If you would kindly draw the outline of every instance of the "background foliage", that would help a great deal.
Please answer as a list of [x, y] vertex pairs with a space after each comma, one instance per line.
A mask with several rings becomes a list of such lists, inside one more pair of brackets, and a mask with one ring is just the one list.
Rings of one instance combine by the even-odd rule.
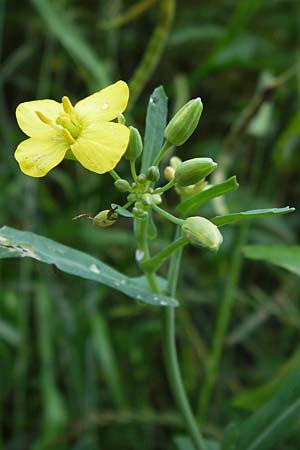
[[[109, 175], [99, 177], [68, 160], [42, 180], [30, 179], [20, 173], [12, 155], [16, 145], [23, 137], [15, 122], [14, 111], [19, 102], [40, 98], [60, 99], [65, 94], [75, 101], [119, 78], [131, 82], [136, 98], [127, 115], [128, 121], [143, 130], [148, 98], [155, 87], [163, 84], [169, 99], [170, 114], [191, 97], [202, 96], [204, 112], [194, 137], [177, 154], [183, 159], [198, 156], [209, 156], [220, 162], [227, 177], [237, 173], [240, 189], [228, 196], [227, 211], [299, 205], [300, 128], [299, 113], [299, 5], [295, 0], [177, 1], [173, 22], [170, 28], [172, 13], [166, 14], [168, 2], [116, 0], [34, 0], [23, 2], [2, 0], [0, 4], [0, 122], [1, 134], [0, 223], [36, 232], [99, 257], [130, 276], [139, 275], [134, 260], [134, 244], [129, 222], [123, 217], [115, 227], [99, 232], [84, 221], [72, 222], [71, 217], [84, 212], [94, 214], [114, 203], [122, 203], [122, 196], [112, 189]], [[175, 411], [163, 370], [158, 311], [129, 300], [122, 294], [91, 282], [66, 275], [27, 259], [10, 259], [0, 264], [0, 449], [63, 449], [132, 449], [159, 450], [172, 447], [171, 438], [182, 431], [182, 424]], [[194, 408], [202, 419], [205, 434], [213, 440], [222, 440], [227, 423], [240, 421], [272, 399], [282, 381], [299, 363], [299, 278], [276, 266], [244, 259], [240, 249], [247, 244], [295, 245], [299, 237], [298, 213], [285, 217], [263, 218], [245, 227], [224, 228], [224, 244], [217, 256], [190, 248], [185, 253], [178, 300], [184, 305], [178, 311], [178, 344], [185, 383]], [[211, 398], [206, 408], [200, 395], [212, 343], [219, 306], [225, 294], [230, 320], [224, 351]], [[148, 80], [137, 72], [149, 44], [156, 53], [157, 66]], [[299, 417], [291, 433], [279, 450], [297, 450], [299, 443]], [[161, 222], [160, 233], [162, 245], [171, 238], [169, 226]], [[225, 204], [208, 203], [202, 213], [217, 212]], [[188, 449], [187, 443], [178, 437], [173, 448]], [[121, 161], [118, 167], [120, 174], [126, 175], [127, 165]], [[169, 205], [176, 205], [177, 199], [175, 193], [168, 196]], [[242, 447], [247, 448], [247, 425]], [[271, 90], [259, 90], [274, 81]], [[277, 450], [275, 442], [268, 447], [257, 447]]]

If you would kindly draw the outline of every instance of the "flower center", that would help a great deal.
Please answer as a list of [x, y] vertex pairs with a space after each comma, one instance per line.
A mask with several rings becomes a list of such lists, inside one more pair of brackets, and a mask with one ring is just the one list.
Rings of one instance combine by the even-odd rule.
[[62, 99], [62, 103], [64, 111], [64, 113], [59, 114], [56, 120], [56, 124], [61, 126], [68, 131], [75, 140], [79, 135], [82, 128], [79, 115], [76, 112], [71, 102], [68, 97], [64, 96]]
[[82, 128], [80, 117], [74, 108], [68, 97], [64, 96], [62, 99], [62, 104], [64, 112], [59, 114], [55, 121], [55, 122], [47, 117], [39, 111], [35, 111], [37, 115], [42, 122], [57, 130], [62, 134], [69, 144], [73, 144], [80, 133]]

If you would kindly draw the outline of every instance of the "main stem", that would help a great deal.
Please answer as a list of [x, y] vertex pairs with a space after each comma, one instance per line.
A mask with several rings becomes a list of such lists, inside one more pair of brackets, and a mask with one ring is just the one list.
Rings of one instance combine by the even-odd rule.
[[[175, 309], [171, 307], [161, 307], [162, 317], [162, 336], [165, 362], [166, 370], [171, 390], [177, 406], [184, 420], [187, 430], [196, 450], [207, 450], [205, 443], [195, 418], [191, 409], [183, 383], [180, 371], [178, 360], [176, 344], [175, 321]], [[175, 296], [182, 253], [182, 248], [180, 248], [172, 254], [169, 269], [167, 290], [170, 296]], [[150, 256], [146, 234], [147, 232], [147, 221], [136, 222], [136, 237], [138, 241], [138, 248], [143, 251], [146, 258]], [[150, 288], [153, 292], [159, 292], [158, 285], [155, 272], [146, 273], [147, 280]], [[179, 225], [177, 228], [175, 239], [180, 239], [181, 235], [181, 228]]]
[[[184, 420], [188, 432], [196, 450], [206, 450], [206, 446], [198, 425], [191, 409], [183, 383], [180, 371], [177, 353], [176, 342], [175, 319], [175, 309], [172, 307], [164, 307], [162, 310], [162, 328], [163, 342], [166, 370], [171, 389], [177, 406], [181, 413]], [[182, 247], [172, 254], [168, 276], [168, 292], [171, 296], [175, 296], [177, 286], [178, 276], [181, 261]], [[178, 225], [176, 233], [176, 238], [179, 238], [181, 234], [181, 229]]]

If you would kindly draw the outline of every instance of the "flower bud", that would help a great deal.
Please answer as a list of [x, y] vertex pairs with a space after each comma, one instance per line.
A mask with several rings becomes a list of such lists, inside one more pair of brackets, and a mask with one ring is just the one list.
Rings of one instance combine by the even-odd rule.
[[145, 205], [151, 205], [153, 202], [153, 195], [149, 193], [146, 193], [142, 195], [142, 200]]
[[138, 130], [134, 127], [131, 126], [129, 127], [130, 131], [129, 144], [124, 156], [129, 160], [131, 161], [135, 161], [140, 155], [142, 153], [143, 147], [142, 139]]
[[179, 157], [175, 156], [172, 156], [170, 159], [170, 164], [172, 168], [176, 169], [182, 162], [182, 161]]
[[176, 146], [180, 146], [186, 142], [192, 134], [197, 126], [203, 109], [203, 105], [201, 100], [198, 96], [198, 98], [191, 100], [184, 105], [175, 115], [168, 124], [164, 132], [164, 135], [167, 141]]
[[222, 243], [223, 239], [222, 235], [219, 230], [218, 227], [208, 220], [202, 217], [194, 216], [196, 217], [190, 217], [185, 220], [182, 226], [182, 229], [185, 236], [192, 245], [199, 247], [203, 247], [207, 248], [212, 251], [217, 251]]
[[147, 182], [147, 178], [146, 175], [142, 174], [139, 174], [137, 178], [139, 183], [141, 184], [145, 184]]
[[173, 167], [169, 166], [167, 166], [164, 170], [164, 176], [167, 181], [171, 181], [174, 178], [175, 174], [175, 169]]
[[139, 218], [143, 218], [147, 217], [148, 213], [142, 209], [136, 208], [138, 207], [133, 207], [132, 212], [134, 216], [134, 217]]
[[117, 119], [119, 124], [121, 124], [125, 125], [126, 121], [125, 117], [122, 113], [118, 113]]
[[111, 210], [107, 209], [102, 211], [96, 215], [93, 219], [93, 224], [98, 227], [108, 227], [112, 225], [116, 222], [118, 215], [113, 209]]
[[175, 176], [175, 180], [178, 185], [182, 187], [191, 185], [197, 183], [208, 175], [212, 172], [217, 168], [217, 164], [210, 158], [195, 158], [186, 161], [180, 164], [176, 169]]
[[147, 173], [146, 175], [148, 180], [154, 182], [158, 181], [160, 174], [159, 170], [156, 166], [152, 166], [148, 168]]
[[129, 192], [131, 188], [129, 182], [127, 180], [123, 179], [119, 179], [114, 182], [114, 186], [121, 192]]

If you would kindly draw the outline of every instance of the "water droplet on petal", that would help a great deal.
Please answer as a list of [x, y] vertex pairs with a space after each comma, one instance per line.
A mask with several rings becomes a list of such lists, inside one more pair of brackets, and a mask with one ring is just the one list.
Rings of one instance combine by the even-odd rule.
[[101, 109], [104, 110], [108, 109], [109, 105], [109, 104], [105, 102], [105, 103], [102, 104]]

